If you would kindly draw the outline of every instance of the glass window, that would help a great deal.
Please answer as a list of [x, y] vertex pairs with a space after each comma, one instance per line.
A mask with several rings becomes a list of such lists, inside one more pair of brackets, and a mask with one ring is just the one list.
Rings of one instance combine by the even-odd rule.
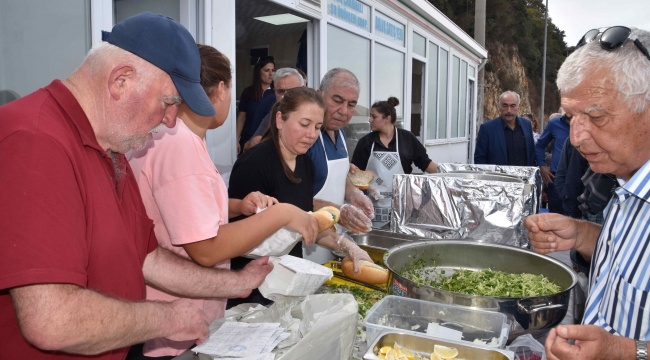
[[398, 121], [403, 119], [403, 114], [404, 74], [404, 54], [400, 52], [376, 43], [375, 52], [375, 98], [372, 102], [386, 100], [391, 96], [396, 97], [400, 102], [396, 109]]
[[451, 111], [451, 138], [455, 138], [458, 137], [458, 126], [459, 118], [458, 120], [459, 110], [459, 77], [460, 59], [454, 55], [452, 58], [452, 93], [451, 102], [452, 106]]
[[440, 66], [439, 71], [440, 75], [439, 92], [438, 135], [437, 139], [447, 139], [447, 126], [448, 116], [447, 112], [448, 104], [448, 74], [449, 70], [448, 57], [448, 51], [440, 48]]
[[414, 53], [423, 57], [426, 57], [426, 38], [414, 32], [413, 35], [413, 51]]
[[327, 10], [328, 8], [328, 14], [340, 20], [369, 32], [370, 32], [370, 7], [356, 0], [328, 0]]
[[437, 104], [438, 92], [438, 46], [430, 42], [429, 45], [428, 68], [427, 85], [427, 104], [426, 108], [427, 134], [426, 139], [437, 139], [437, 132], [438, 126], [437, 124], [438, 116], [437, 112], [438, 108]]
[[55, 79], [63, 79], [69, 76], [83, 61], [91, 45], [90, 16], [90, 2], [80, 0], [42, 1], [4, 0], [0, 3], [0, 40], [2, 55], [0, 63], [0, 105], [15, 100], [51, 83]]
[[387, 40], [395, 44], [404, 47], [404, 42], [405, 26], [402, 24], [377, 11], [375, 14], [375, 34], [379, 37]]
[[475, 77], [475, 67], [470, 65], [469, 68], [469, 76], [471, 77]]
[[466, 137], [467, 112], [467, 107], [468, 109], [467, 100], [467, 68], [468, 64], [464, 61], [461, 61], [460, 74], [460, 94], [459, 117], [459, 137]]
[[149, 11], [169, 17], [176, 21], [180, 21], [180, 0], [113, 0], [114, 8], [114, 23], [119, 22], [129, 17], [145, 11]]
[[368, 123], [370, 102], [370, 40], [328, 24], [328, 30], [327, 39], [328, 43], [327, 60], [327, 68], [331, 69], [339, 67], [344, 68], [354, 73], [359, 81], [360, 91], [358, 103], [355, 109], [354, 115], [345, 130], [346, 134], [346, 142], [349, 156], [351, 157], [359, 139], [371, 131]]

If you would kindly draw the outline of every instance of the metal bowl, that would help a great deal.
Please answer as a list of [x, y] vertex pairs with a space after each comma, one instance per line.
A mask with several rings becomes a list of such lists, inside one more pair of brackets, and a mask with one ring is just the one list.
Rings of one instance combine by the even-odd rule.
[[[384, 262], [392, 274], [388, 293], [446, 304], [455, 304], [504, 313], [511, 323], [509, 341], [527, 332], [536, 337], [544, 335], [550, 328], [560, 323], [567, 313], [571, 289], [577, 284], [577, 277], [572, 269], [561, 262], [550, 257], [519, 248], [496, 244], [461, 240], [463, 241], [444, 241], [411, 243], [392, 247], [384, 257]], [[444, 270], [448, 274], [459, 268], [478, 270], [489, 268], [510, 273], [523, 273], [542, 274], [559, 286], [563, 291], [551, 295], [520, 298], [507, 298], [471, 295], [453, 292], [419, 284], [399, 275], [404, 266], [410, 263], [416, 255], [425, 261], [427, 267], [432, 268], [434, 258], [437, 262], [437, 269]]]

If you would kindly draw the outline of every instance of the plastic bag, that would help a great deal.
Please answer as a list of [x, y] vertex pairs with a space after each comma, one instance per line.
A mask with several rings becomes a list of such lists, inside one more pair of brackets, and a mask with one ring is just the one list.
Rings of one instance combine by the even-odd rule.
[[[301, 360], [305, 359], [316, 360], [347, 359], [351, 357], [353, 351], [356, 332], [358, 305], [351, 294], [321, 294], [304, 297], [278, 297], [273, 305], [263, 310], [251, 310], [229, 317], [216, 320], [210, 325], [210, 333], [214, 332], [226, 321], [240, 321], [252, 323], [265, 322], [279, 322], [282, 327], [291, 331], [291, 337], [283, 341], [274, 351], [276, 360]], [[214, 359], [204, 354], [199, 354], [199, 359]]]
[[525, 334], [516, 338], [507, 349], [514, 352], [515, 354], [514, 360], [546, 360], [545, 349], [543, 344], [536, 340], [533, 336], [529, 334]]

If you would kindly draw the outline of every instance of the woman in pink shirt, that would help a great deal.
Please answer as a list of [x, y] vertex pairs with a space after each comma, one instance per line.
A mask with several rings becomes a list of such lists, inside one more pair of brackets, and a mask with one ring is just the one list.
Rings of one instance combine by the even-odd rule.
[[[228, 199], [227, 189], [225, 184], [210, 158], [204, 141], [207, 130], [217, 128], [225, 122], [231, 105], [232, 76], [229, 59], [211, 46], [198, 45], [202, 60], [201, 83], [216, 110], [216, 116], [204, 117], [193, 112], [183, 103], [179, 105], [176, 127], [170, 128], [162, 127], [144, 149], [128, 154], [128, 158], [139, 186], [148, 215], [154, 222], [154, 230], [160, 246], [207, 267], [230, 268], [230, 259], [250, 251], [283, 226], [301, 233], [306, 244], [314, 243], [318, 230], [316, 219], [297, 207], [289, 204], [279, 204], [276, 199], [257, 192], [252, 192], [242, 199]], [[193, 342], [180, 342], [160, 338], [145, 342], [143, 353], [146, 357], [176, 356], [193, 346]], [[226, 299], [195, 299], [195, 304], [203, 310], [210, 321], [224, 316]], [[177, 299], [173, 294], [147, 286], [147, 299], [170, 301]], [[231, 223], [227, 220], [240, 215], [251, 216], [245, 220]], [[256, 214], [257, 209], [267, 207], [266, 211]], [[256, 261], [267, 262], [268, 257]]]

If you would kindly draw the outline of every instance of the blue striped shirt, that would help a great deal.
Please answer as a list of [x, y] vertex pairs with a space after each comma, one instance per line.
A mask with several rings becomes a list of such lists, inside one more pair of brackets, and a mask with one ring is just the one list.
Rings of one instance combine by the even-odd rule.
[[599, 237], [592, 260], [589, 295], [582, 324], [592, 324], [600, 326], [613, 334], [640, 340], [650, 341], [650, 304], [648, 297], [650, 290], [650, 160], [624, 185], [617, 189], [608, 206], [606, 218]]

